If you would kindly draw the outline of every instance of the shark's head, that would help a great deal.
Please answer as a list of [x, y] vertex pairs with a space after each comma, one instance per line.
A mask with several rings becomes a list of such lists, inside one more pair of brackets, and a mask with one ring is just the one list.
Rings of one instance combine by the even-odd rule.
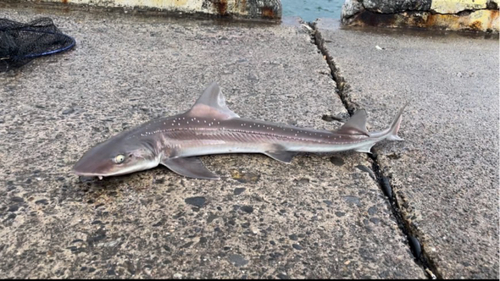
[[119, 135], [97, 145], [85, 153], [79, 161], [73, 166], [73, 171], [76, 175], [87, 176], [96, 176], [100, 178], [108, 176], [122, 175], [151, 168], [157, 166], [159, 162], [154, 144], [150, 141], [146, 140], [140, 140], [136, 138], [127, 138]]

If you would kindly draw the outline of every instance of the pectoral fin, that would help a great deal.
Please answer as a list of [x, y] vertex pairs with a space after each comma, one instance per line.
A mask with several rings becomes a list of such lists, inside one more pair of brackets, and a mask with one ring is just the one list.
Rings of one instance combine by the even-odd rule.
[[216, 175], [207, 169], [199, 158], [193, 157], [188, 157], [186, 158], [170, 158], [162, 160], [161, 164], [165, 166], [174, 172], [183, 176], [192, 178], [205, 179], [220, 179], [220, 177]]

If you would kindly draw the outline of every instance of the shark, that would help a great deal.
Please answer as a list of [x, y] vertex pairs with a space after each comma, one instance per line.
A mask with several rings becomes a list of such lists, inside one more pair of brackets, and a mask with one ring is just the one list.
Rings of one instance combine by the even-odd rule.
[[122, 132], [91, 148], [77, 161], [72, 170], [74, 174], [99, 178], [122, 175], [149, 169], [162, 165], [180, 175], [191, 178], [216, 180], [221, 178], [206, 168], [198, 156], [216, 154], [241, 153], [260, 153], [284, 163], [290, 163], [295, 155], [300, 152], [319, 153], [331, 153], [351, 150], [368, 153], [375, 144], [383, 140], [404, 140], [397, 135], [401, 123], [403, 111], [407, 104], [401, 108], [387, 129], [376, 132], [368, 132], [366, 126], [366, 110], [358, 109], [340, 128], [334, 131], [312, 129], [242, 118], [227, 107], [224, 97], [218, 84], [214, 81], [203, 92], [192, 107], [186, 112], [177, 115], [155, 119], [131, 129]]

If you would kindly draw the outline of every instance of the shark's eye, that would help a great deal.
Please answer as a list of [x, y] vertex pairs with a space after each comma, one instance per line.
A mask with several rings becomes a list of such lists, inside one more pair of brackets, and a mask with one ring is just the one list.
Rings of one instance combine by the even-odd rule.
[[121, 155], [117, 155], [114, 159], [114, 161], [116, 164], [120, 164], [124, 162], [125, 158], [125, 156], [120, 154]]

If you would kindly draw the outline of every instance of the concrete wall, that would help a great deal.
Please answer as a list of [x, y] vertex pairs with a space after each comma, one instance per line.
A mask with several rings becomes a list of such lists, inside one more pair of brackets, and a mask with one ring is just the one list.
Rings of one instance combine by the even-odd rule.
[[400, 1], [386, 0], [346, 0], [342, 12], [342, 24], [352, 26], [375, 26], [398, 27], [418, 27], [454, 30], [469, 30], [498, 33], [499, 31], [499, 21], [498, 0], [404, 0]]
[[58, 6], [65, 5], [68, 7], [79, 5], [108, 8], [119, 8], [135, 10], [140, 10], [194, 14], [201, 14], [250, 19], [263, 19], [268, 20], [281, 19], [282, 9], [281, 0], [22, 0], [25, 1], [46, 4], [58, 4]]

